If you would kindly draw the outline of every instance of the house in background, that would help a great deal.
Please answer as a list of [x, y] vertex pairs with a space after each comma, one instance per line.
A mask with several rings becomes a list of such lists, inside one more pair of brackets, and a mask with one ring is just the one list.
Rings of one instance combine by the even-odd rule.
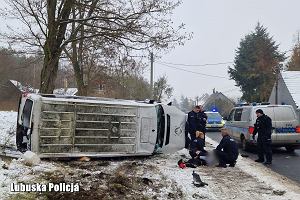
[[13, 111], [17, 111], [19, 102], [19, 98], [21, 97], [22, 93], [19, 89], [12, 81], [8, 80], [5, 82], [0, 82], [0, 110], [8, 111], [13, 110]]
[[278, 79], [277, 96], [277, 103], [276, 100], [276, 83], [274, 86], [272, 90], [272, 92], [268, 101], [272, 104], [291, 105], [293, 106], [298, 116], [299, 121], [300, 119], [300, 71], [285, 71], [280, 74], [279, 75]]
[[235, 102], [230, 99], [222, 93], [217, 91], [213, 90], [213, 94], [212, 94], [208, 97], [203, 105], [203, 106], [206, 111], [216, 111], [220, 113], [223, 117], [227, 117], [229, 114], [229, 113], [234, 106], [235, 104]]

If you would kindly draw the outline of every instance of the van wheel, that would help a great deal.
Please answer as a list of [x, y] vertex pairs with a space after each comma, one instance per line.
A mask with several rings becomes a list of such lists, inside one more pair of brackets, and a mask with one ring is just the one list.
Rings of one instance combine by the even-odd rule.
[[249, 150], [249, 144], [247, 143], [245, 138], [243, 137], [245, 136], [241, 136], [241, 146], [242, 150], [247, 151]]
[[287, 152], [291, 153], [295, 151], [295, 148], [291, 146], [287, 146], [285, 147]]

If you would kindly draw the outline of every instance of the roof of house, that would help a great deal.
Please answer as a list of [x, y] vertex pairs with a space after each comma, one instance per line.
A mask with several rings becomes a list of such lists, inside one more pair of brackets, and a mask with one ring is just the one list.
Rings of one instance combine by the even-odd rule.
[[220, 98], [227, 101], [232, 102], [230, 103], [234, 104], [234, 102], [222, 93], [220, 92], [216, 92], [212, 94], [206, 99], [206, 101], [204, 105], [205, 106], [212, 101], [216, 100], [214, 99], [218, 99]]
[[286, 71], [282, 72], [282, 77], [294, 101], [295, 101], [296, 105], [300, 107], [300, 71]]

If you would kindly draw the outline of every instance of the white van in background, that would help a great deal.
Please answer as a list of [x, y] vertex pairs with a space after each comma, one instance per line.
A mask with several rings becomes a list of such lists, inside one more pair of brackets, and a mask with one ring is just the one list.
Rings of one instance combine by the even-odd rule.
[[272, 125], [273, 129], [272, 136], [272, 145], [279, 147], [285, 147], [287, 151], [293, 151], [297, 148], [300, 148], [300, 127], [298, 119], [296, 114], [292, 106], [288, 105], [259, 105], [255, 106], [246, 106], [236, 107], [232, 109], [228, 118], [225, 125], [231, 137], [242, 144], [242, 149], [247, 150], [251, 145], [255, 145], [256, 141], [252, 140], [252, 134], [254, 130], [254, 125], [257, 117], [255, 111], [258, 109], [262, 109], [266, 115], [272, 119]]

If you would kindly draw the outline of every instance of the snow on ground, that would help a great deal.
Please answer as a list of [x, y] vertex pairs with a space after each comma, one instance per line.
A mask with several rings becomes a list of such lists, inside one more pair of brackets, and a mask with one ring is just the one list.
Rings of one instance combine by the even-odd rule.
[[15, 146], [15, 136], [16, 128], [17, 112], [12, 112], [14, 111], [9, 112], [5, 111], [0, 111], [0, 145], [13, 146]]
[[[205, 166], [201, 166], [195, 169], [189, 168], [181, 169], [177, 167], [177, 162], [180, 158], [189, 156], [187, 150], [183, 150], [171, 155], [164, 155], [165, 160], [159, 157], [157, 166], [167, 179], [169, 179], [177, 183], [178, 188], [182, 190], [184, 199], [247, 199], [251, 200], [256, 199], [276, 199], [280, 200], [293, 199], [300, 199], [300, 187], [295, 183], [273, 172], [267, 168], [252, 161], [246, 158], [239, 158], [238, 160], [237, 167], [231, 168], [220, 168]], [[192, 183], [192, 174], [193, 170], [201, 176], [202, 180], [210, 185], [201, 188], [194, 187]], [[207, 138], [208, 143], [216, 144], [213, 140]], [[212, 149], [212, 146], [207, 145], [207, 149]], [[149, 162], [154, 162], [150, 160]]]
[[22, 159], [14, 159], [10, 161], [5, 161], [0, 158], [0, 200], [8, 198], [9, 200], [9, 195], [13, 193], [10, 192], [10, 187], [11, 183], [34, 183], [34, 181], [40, 174], [50, 172], [50, 173], [57, 169], [57, 167], [55, 167], [55, 163], [43, 162], [36, 166], [27, 166], [23, 163]]
[[[255, 178], [260, 182], [265, 184], [266, 186], [271, 187], [272, 187], [275, 192], [285, 191], [286, 192], [285, 199], [300, 199], [300, 185], [295, 182], [291, 180], [286, 177], [279, 174], [259, 163], [257, 163], [247, 158], [242, 158], [244, 157], [239, 156], [236, 167], [241, 169], [244, 172]], [[213, 140], [209, 138], [207, 138], [207, 142], [208, 142], [213, 145], [212, 146], [216, 147], [218, 143]]]
[[[14, 159], [0, 158], [0, 200], [5, 199], [35, 199], [38, 197], [44, 199], [159, 199], [250, 199], [274, 199], [278, 200], [295, 199], [300, 199], [300, 188], [298, 184], [247, 158], [239, 157], [236, 167], [232, 168], [219, 168], [208, 166], [201, 166], [195, 169], [190, 168], [180, 169], [177, 165], [178, 159], [183, 159], [187, 160], [189, 156], [187, 150], [184, 149], [173, 154], [162, 154], [144, 158], [134, 158], [103, 160], [99, 159], [86, 162], [76, 160], [70, 161], [55, 161], [44, 160], [36, 166], [27, 166], [22, 159]], [[63, 182], [80, 184], [80, 192], [76, 193], [10, 193], [10, 186], [11, 182], [36, 183]], [[17, 114], [14, 112], [0, 112], [0, 139], [1, 143], [5, 142], [9, 144], [14, 144], [14, 131]], [[208, 183], [208, 186], [197, 188], [192, 184], [193, 180], [192, 175], [193, 170], [199, 174], [204, 182]], [[207, 137], [207, 149], [210, 150], [217, 145], [216, 142]]]

